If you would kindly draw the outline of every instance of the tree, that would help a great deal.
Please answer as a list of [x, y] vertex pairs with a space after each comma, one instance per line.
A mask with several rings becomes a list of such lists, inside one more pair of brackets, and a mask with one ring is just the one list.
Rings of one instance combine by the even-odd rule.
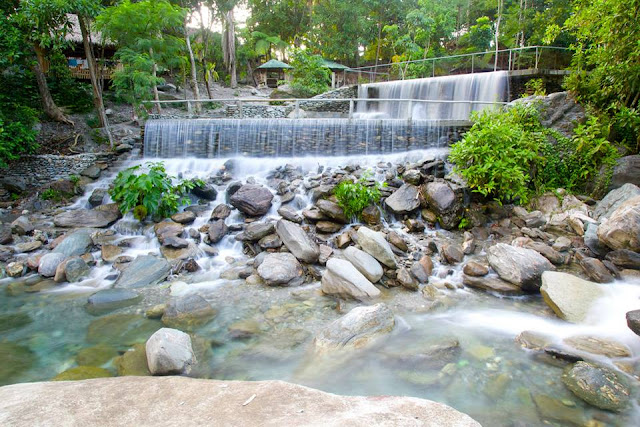
[[292, 58], [292, 66], [294, 67], [292, 71], [293, 78], [291, 82], [291, 87], [295, 95], [301, 97], [309, 97], [317, 95], [326, 91], [329, 87], [328, 83], [330, 78], [330, 70], [324, 66], [323, 58], [318, 55], [311, 55], [300, 49], [294, 51]]
[[233, 88], [237, 87], [237, 73], [236, 50], [235, 20], [234, 15], [234, 9], [240, 1], [237, 0], [214, 0], [216, 6], [218, 11], [218, 16], [221, 18], [223, 27], [222, 36], [222, 48], [224, 56], [224, 63], [230, 76], [230, 86]]

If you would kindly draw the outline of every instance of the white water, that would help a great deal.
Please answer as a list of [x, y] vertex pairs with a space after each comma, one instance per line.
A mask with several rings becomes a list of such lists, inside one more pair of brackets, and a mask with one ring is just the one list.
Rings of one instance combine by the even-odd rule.
[[417, 102], [411, 103], [404, 102], [382, 101], [358, 102], [356, 117], [363, 118], [389, 119], [440, 120], [468, 120], [470, 112], [494, 107], [493, 102], [506, 102], [508, 98], [508, 73], [503, 71], [438, 77], [367, 84], [360, 85], [358, 89], [358, 98], [371, 99], [433, 100], [442, 101], [473, 101], [461, 103], [444, 103], [440, 102], [428, 103]]

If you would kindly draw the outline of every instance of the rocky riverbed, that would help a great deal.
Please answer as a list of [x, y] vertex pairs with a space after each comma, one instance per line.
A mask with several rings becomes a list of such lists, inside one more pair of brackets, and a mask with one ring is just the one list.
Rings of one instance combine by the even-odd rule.
[[[138, 223], [130, 214], [122, 218], [105, 193], [116, 171], [107, 169], [86, 184], [84, 193], [71, 206], [35, 211], [3, 212], [0, 228], [0, 260], [5, 278], [0, 279], [0, 383], [177, 373], [200, 378], [251, 380], [281, 379], [340, 394], [416, 396], [446, 403], [486, 425], [637, 425], [640, 336], [640, 260], [640, 187], [624, 182], [600, 201], [559, 191], [541, 196], [524, 208], [479, 199], [445, 166], [446, 149], [390, 155], [349, 158], [251, 159], [167, 159], [168, 173], [205, 179], [206, 183], [191, 194], [192, 204], [162, 223]], [[381, 204], [364, 209], [360, 223], [346, 217], [331, 192], [341, 180], [359, 178], [370, 171], [369, 184], [386, 181]]]

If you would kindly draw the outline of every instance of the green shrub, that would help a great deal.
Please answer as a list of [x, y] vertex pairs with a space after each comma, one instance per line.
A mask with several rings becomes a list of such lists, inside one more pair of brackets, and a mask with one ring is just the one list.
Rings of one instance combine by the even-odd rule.
[[34, 128], [37, 118], [37, 112], [29, 107], [17, 104], [0, 102], [0, 168], [6, 167], [9, 161], [18, 159], [23, 154], [32, 153], [37, 148], [36, 139], [37, 132]]
[[40, 195], [41, 200], [60, 202], [65, 198], [65, 195], [60, 191], [52, 188], [48, 188], [43, 191]]
[[526, 93], [522, 96], [534, 95], [535, 96], [546, 96], [546, 89], [544, 80], [541, 78], [536, 78], [528, 81], [525, 84]]
[[329, 89], [330, 75], [330, 70], [324, 66], [323, 58], [318, 55], [310, 55], [302, 50], [297, 50], [293, 53], [291, 65], [295, 68], [291, 71], [293, 78], [290, 84], [293, 94], [298, 97], [308, 98], [323, 93]]
[[339, 206], [343, 209], [347, 218], [360, 218], [363, 209], [372, 204], [377, 204], [381, 198], [380, 188], [387, 184], [376, 183], [372, 186], [364, 185], [369, 177], [369, 174], [365, 174], [357, 182], [347, 181], [343, 181], [334, 189], [334, 193], [338, 201]]
[[132, 210], [135, 218], [141, 221], [148, 216], [155, 218], [167, 218], [178, 210], [179, 205], [188, 203], [189, 199], [185, 197], [186, 193], [197, 185], [205, 185], [201, 180], [181, 180], [175, 186], [173, 183], [175, 179], [166, 173], [163, 163], [147, 163], [148, 173], [141, 173], [141, 166], [135, 166], [119, 172], [109, 193], [118, 206], [123, 215]]

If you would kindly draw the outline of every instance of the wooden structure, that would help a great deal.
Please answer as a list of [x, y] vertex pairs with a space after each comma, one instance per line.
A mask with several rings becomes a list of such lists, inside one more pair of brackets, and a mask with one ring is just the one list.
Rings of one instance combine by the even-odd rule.
[[345, 72], [351, 68], [344, 65], [338, 63], [334, 61], [323, 59], [324, 67], [329, 69], [331, 72], [331, 88], [334, 89], [343, 86], [345, 83]]
[[277, 88], [279, 82], [277, 81], [286, 80], [287, 76], [285, 70], [294, 68], [293, 67], [283, 62], [273, 59], [256, 68], [255, 73], [259, 85], [265, 85], [271, 88]]

